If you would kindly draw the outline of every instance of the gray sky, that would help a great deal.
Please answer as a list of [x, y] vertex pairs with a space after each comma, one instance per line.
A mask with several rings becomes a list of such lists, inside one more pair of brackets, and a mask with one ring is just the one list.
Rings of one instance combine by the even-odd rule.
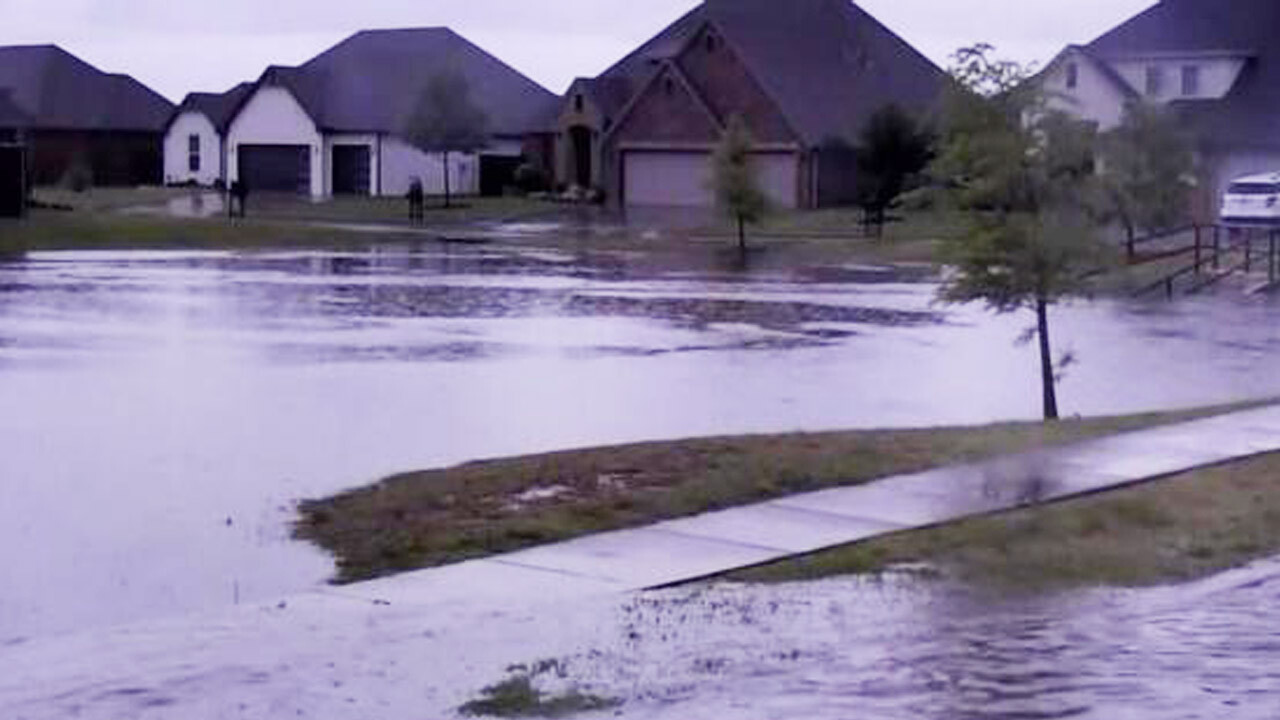
[[[268, 64], [299, 64], [359, 29], [447, 25], [555, 92], [563, 92], [573, 77], [595, 75], [696, 4], [697, 0], [369, 0], [216, 0], [207, 4], [181, 0], [0, 0], [0, 45], [55, 42], [106, 71], [129, 73], [176, 102], [193, 90], [223, 90], [242, 80], [254, 80]], [[860, 0], [858, 4], [941, 65], [957, 47], [983, 41], [996, 45], [1003, 56], [1044, 63], [1066, 44], [1088, 41], [1150, 5], [1155, 0]]]

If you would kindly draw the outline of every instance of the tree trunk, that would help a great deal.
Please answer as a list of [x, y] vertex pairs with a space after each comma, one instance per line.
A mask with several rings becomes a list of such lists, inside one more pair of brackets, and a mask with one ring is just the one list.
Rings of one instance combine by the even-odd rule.
[[1059, 415], [1056, 396], [1056, 387], [1050, 342], [1048, 316], [1048, 302], [1043, 298], [1037, 298], [1036, 309], [1038, 327], [1037, 331], [1039, 342], [1044, 411], [1044, 420], [1055, 421], [1059, 419]]
[[740, 251], [745, 253], [746, 249], [745, 232], [744, 218], [740, 214], [737, 218], [739, 245]]
[[450, 181], [449, 152], [444, 150], [443, 157], [443, 169], [444, 191], [444, 208], [448, 210], [451, 206], [450, 197]]

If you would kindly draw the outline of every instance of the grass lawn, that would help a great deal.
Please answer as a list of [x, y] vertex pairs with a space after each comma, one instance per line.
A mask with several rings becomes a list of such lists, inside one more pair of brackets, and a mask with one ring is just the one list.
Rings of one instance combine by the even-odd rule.
[[403, 474], [334, 497], [301, 503], [295, 534], [328, 550], [337, 558], [337, 582], [351, 582], [510, 551], [602, 531], [632, 527], [821, 488], [862, 483], [874, 479], [1195, 418], [1243, 406], [1192, 411], [1067, 421], [1055, 424], [1017, 423], [991, 426], [890, 431], [862, 431], [700, 439], [592, 449], [473, 463], [450, 469]]
[[1017, 591], [1032, 591], [1075, 586], [1144, 586], [1196, 579], [1280, 552], [1280, 454], [1274, 454], [1192, 472], [1174, 478], [1053, 504], [971, 519], [931, 529], [911, 531], [731, 574], [726, 578], [748, 582], [798, 581], [838, 575], [875, 574], [895, 566], [924, 563], [942, 573], [988, 587]]

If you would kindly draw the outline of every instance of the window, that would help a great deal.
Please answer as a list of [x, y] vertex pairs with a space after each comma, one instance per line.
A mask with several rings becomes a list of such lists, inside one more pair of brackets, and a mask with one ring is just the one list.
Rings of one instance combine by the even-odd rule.
[[1199, 66], [1189, 65], [1183, 67], [1181, 71], [1181, 88], [1183, 96], [1194, 97], [1200, 95], [1200, 70]]
[[1163, 93], [1164, 79], [1163, 68], [1156, 66], [1149, 66], [1146, 70], [1145, 90], [1147, 95], [1153, 97], [1157, 97]]
[[1065, 70], [1066, 78], [1066, 87], [1073, 90], [1077, 88], [1079, 80], [1079, 66], [1075, 63], [1068, 63]]
[[706, 50], [709, 54], [716, 51], [718, 45], [718, 41], [716, 37], [713, 33], [708, 32], [705, 37], [705, 44]]
[[188, 138], [189, 172], [199, 172], [201, 167], [201, 145], [199, 135], [193, 134]]
[[574, 106], [575, 112], [580, 113], [584, 111], [584, 97], [580, 94], [576, 94], [574, 100]]
[[673, 95], [675, 90], [675, 86], [674, 82], [669, 76], [664, 79], [663, 85], [665, 93], [669, 96]]

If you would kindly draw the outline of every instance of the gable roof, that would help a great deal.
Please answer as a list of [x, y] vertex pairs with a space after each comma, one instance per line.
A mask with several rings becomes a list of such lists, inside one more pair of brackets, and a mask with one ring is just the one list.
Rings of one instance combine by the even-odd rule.
[[871, 114], [890, 102], [917, 113], [931, 112], [944, 85], [945, 74], [933, 63], [859, 7], [847, 0], [707, 0], [608, 70], [593, 82], [592, 95], [608, 116], [619, 112], [662, 64], [678, 55], [696, 33], [709, 24], [718, 30], [803, 141], [814, 146], [832, 137], [853, 141]]
[[1109, 60], [1127, 57], [1231, 55], [1248, 59], [1231, 92], [1221, 100], [1176, 101], [1170, 105], [1187, 121], [1190, 128], [1205, 146], [1252, 145], [1280, 147], [1280, 129], [1274, 119], [1280, 111], [1280, 45], [1275, 39], [1280, 29], [1280, 4], [1274, 0], [1164, 0], [1091, 42], [1089, 49], [1098, 56]]
[[0, 47], [0, 88], [8, 88], [16, 105], [31, 118], [31, 127], [37, 129], [139, 131], [161, 131], [168, 120], [173, 107], [166, 99], [127, 75], [105, 73], [54, 45]]
[[1096, 55], [1090, 48], [1080, 45], [1069, 45], [1051, 61], [1036, 76], [1041, 79], [1047, 76], [1061, 62], [1069, 57], [1075, 57], [1084, 61], [1123, 96], [1128, 100], [1135, 100], [1140, 98], [1140, 93], [1118, 72], [1108, 63]]
[[442, 71], [456, 72], [467, 80], [473, 101], [486, 113], [492, 135], [517, 136], [544, 127], [559, 98], [446, 27], [411, 29], [361, 31], [299, 67], [270, 67], [259, 82], [287, 87], [322, 131], [399, 133], [417, 101], [430, 79]]
[[189, 93], [174, 112], [169, 124], [181, 114], [187, 112], [196, 112], [205, 115], [220, 133], [225, 133], [237, 109], [252, 91], [254, 87], [254, 83], [244, 82], [223, 93]]

